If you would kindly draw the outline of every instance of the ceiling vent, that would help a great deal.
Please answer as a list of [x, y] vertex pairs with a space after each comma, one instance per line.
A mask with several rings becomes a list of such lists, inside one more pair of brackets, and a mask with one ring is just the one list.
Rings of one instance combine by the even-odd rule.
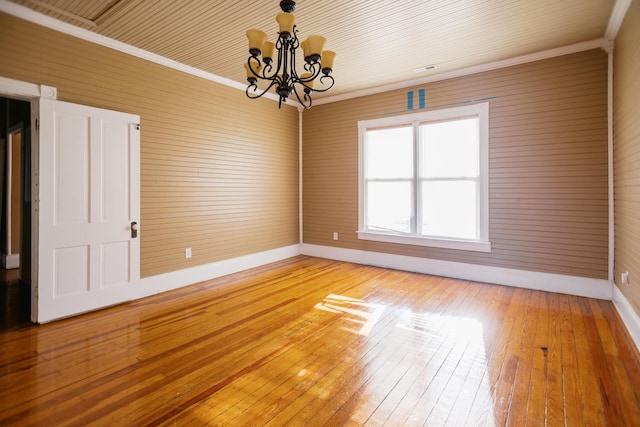
[[436, 69], [438, 65], [432, 64], [425, 66], [413, 69], [413, 72], [416, 73], [420, 73]]

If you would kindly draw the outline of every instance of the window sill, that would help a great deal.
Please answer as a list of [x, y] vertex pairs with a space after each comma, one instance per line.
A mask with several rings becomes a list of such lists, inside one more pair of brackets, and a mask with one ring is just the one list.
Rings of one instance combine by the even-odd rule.
[[412, 245], [450, 249], [483, 252], [487, 253], [491, 252], [491, 242], [485, 241], [477, 241], [433, 238], [410, 236], [405, 236], [381, 233], [357, 231], [358, 239], [365, 240]]

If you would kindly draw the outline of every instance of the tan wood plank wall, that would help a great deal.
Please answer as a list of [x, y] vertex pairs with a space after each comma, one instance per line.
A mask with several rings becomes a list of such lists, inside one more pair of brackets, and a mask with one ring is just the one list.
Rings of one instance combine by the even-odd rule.
[[[607, 224], [607, 54], [599, 49], [555, 58], [345, 101], [315, 106], [303, 115], [303, 222], [305, 243], [528, 270], [606, 279], [608, 238]], [[418, 111], [417, 90], [426, 89], [426, 108], [461, 105], [467, 101], [490, 97], [490, 232], [492, 252], [488, 254], [357, 240], [358, 214], [358, 144], [357, 121], [407, 113], [407, 91], [414, 90], [414, 112]], [[339, 232], [339, 241], [332, 241], [333, 231]]]
[[[640, 316], [640, 96], [640, 24], [640, 2], [634, 1], [631, 5], [626, 15], [621, 29], [616, 39], [614, 55], [614, 172], [615, 224], [615, 258], [614, 277], [619, 288]], [[629, 286], [620, 283], [620, 273], [629, 271]]]
[[[0, 76], [57, 87], [60, 100], [127, 112], [141, 115], [141, 275], [145, 277], [298, 243], [298, 111], [288, 106], [279, 111], [276, 103], [268, 100], [249, 101], [242, 91], [199, 78], [41, 27], [0, 13]], [[185, 247], [192, 247], [193, 257], [187, 260], [184, 256]]]

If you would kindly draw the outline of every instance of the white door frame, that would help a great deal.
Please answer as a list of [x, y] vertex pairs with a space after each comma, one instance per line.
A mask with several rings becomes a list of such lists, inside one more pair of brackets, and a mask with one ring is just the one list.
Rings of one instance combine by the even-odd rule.
[[8, 98], [17, 99], [30, 102], [31, 120], [31, 162], [32, 166], [31, 171], [31, 224], [32, 228], [31, 247], [31, 322], [37, 322], [38, 296], [38, 245], [39, 239], [38, 228], [39, 178], [38, 174], [39, 158], [39, 134], [37, 121], [39, 108], [39, 100], [42, 98], [57, 100], [57, 89], [54, 87], [29, 83], [7, 78], [0, 76], [0, 96]]
[[[20, 249], [16, 252], [11, 243], [13, 239], [12, 229], [13, 225], [12, 208], [13, 188], [14, 184], [13, 177], [14, 173], [13, 166], [13, 138], [15, 134], [20, 133], [22, 139], [25, 135], [22, 135], [23, 127], [23, 123], [19, 123], [18, 125], [8, 128], [6, 142], [6, 174], [7, 178], [5, 182], [7, 190], [5, 197], [5, 201], [7, 214], [5, 234], [7, 251], [3, 254], [4, 258], [4, 265], [6, 269], [20, 267]], [[27, 143], [21, 140], [21, 146]], [[21, 165], [19, 165], [20, 169], [20, 175], [22, 172]], [[24, 162], [21, 158], [20, 163]]]

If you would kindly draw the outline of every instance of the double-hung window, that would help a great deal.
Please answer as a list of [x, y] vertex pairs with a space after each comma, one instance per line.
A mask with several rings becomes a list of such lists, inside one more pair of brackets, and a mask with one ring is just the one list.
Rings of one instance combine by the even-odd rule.
[[488, 221], [488, 102], [468, 106], [437, 110], [359, 122], [359, 238], [387, 242], [489, 252]]

